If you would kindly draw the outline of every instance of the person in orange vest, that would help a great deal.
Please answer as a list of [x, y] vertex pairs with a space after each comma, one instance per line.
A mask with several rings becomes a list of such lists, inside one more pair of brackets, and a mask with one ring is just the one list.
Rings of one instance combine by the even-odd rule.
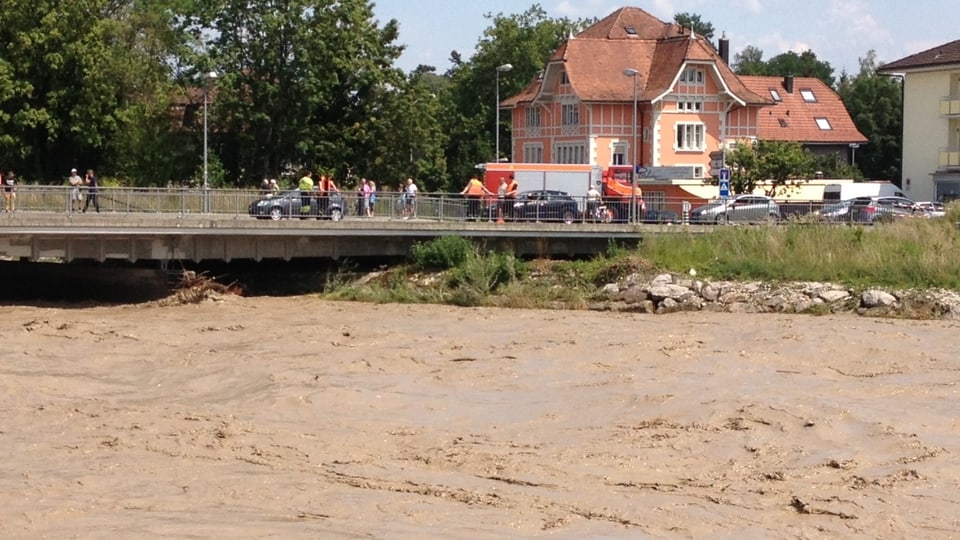
[[511, 174], [508, 181], [507, 186], [507, 199], [516, 199], [518, 192], [518, 184], [513, 174]]
[[327, 175], [321, 175], [318, 185], [320, 212], [326, 214], [329, 208], [329, 198], [331, 193], [340, 191], [334, 182], [332, 177]]
[[513, 173], [508, 178], [504, 180], [505, 186], [505, 196], [500, 205], [501, 209], [499, 221], [503, 221], [504, 217], [509, 217], [510, 212], [514, 207], [518, 193], [518, 184]]
[[467, 219], [473, 219], [479, 221], [481, 201], [484, 195], [494, 195], [483, 184], [477, 177], [472, 177], [460, 194], [466, 197], [468, 202], [467, 213]]

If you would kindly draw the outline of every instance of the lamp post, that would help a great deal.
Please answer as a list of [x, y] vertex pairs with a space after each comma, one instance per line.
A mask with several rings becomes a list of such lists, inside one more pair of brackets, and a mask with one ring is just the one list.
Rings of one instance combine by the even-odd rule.
[[500, 162], [500, 108], [499, 104], [500, 100], [500, 73], [512, 70], [513, 66], [508, 63], [496, 67], [496, 107], [495, 148], [495, 161]]
[[203, 174], [202, 184], [203, 198], [203, 213], [210, 213], [209, 194], [208, 157], [208, 101], [209, 87], [218, 77], [217, 72], [211, 71], [204, 75], [204, 87], [203, 118]]
[[633, 79], [633, 104], [632, 127], [632, 142], [631, 146], [632, 154], [632, 170], [631, 172], [632, 184], [630, 218], [631, 223], [637, 223], [637, 202], [636, 198], [637, 186], [637, 96], [638, 79], [639, 73], [637, 69], [628, 68], [623, 71], [624, 75]]

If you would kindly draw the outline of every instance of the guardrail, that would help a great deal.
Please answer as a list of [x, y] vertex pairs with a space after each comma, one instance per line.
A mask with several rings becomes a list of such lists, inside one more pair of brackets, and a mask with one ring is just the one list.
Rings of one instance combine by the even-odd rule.
[[[564, 197], [537, 199], [520, 198], [516, 201], [506, 202], [488, 197], [481, 200], [469, 200], [456, 193], [420, 193], [411, 205], [400, 192], [379, 192], [371, 206], [371, 215], [367, 217], [363, 198], [352, 192], [343, 192], [344, 219], [407, 219], [445, 221], [474, 220], [478, 221], [573, 222], [628, 222], [623, 217], [629, 216], [629, 202], [613, 201], [589, 202], [582, 198]], [[139, 188], [114, 187], [100, 187], [97, 195], [101, 214], [147, 214], [249, 216], [251, 203], [267, 198], [278, 203], [288, 194], [299, 202], [300, 194], [294, 190], [270, 193], [255, 189]], [[71, 186], [19, 185], [16, 192], [16, 211], [70, 214], [79, 212], [71, 203]], [[706, 203], [659, 197], [655, 200], [647, 200], [642, 210], [637, 213], [639, 222], [651, 224], [680, 224], [688, 222], [691, 210]], [[830, 204], [821, 201], [787, 201], [778, 204], [779, 219], [788, 219], [818, 213]], [[280, 217], [309, 217], [314, 215], [300, 216], [299, 204]], [[87, 212], [94, 212], [94, 204], [86, 204], [90, 193], [84, 188], [81, 206], [87, 205]], [[312, 194], [309, 199], [317, 202], [316, 195]], [[823, 221], [836, 221], [829, 217]], [[269, 214], [259, 216], [266, 219]]]

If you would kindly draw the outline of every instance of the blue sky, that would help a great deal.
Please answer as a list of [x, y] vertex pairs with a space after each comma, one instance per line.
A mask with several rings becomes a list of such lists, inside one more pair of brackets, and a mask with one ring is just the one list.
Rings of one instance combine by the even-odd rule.
[[[717, 37], [724, 31], [730, 40], [731, 58], [748, 44], [761, 48], [765, 60], [783, 52], [812, 50], [820, 60], [829, 61], [838, 77], [843, 69], [852, 74], [859, 71], [859, 59], [871, 49], [876, 51], [881, 64], [960, 38], [960, 26], [955, 4], [944, 0], [811, 0], [801, 1], [773, 0], [635, 0], [631, 3], [606, 0], [540, 0], [540, 4], [551, 17], [603, 17], [621, 7], [629, 5], [641, 8], [664, 21], [672, 21], [674, 13], [685, 12], [699, 14], [703, 20], [713, 24]], [[441, 73], [448, 68], [450, 51], [457, 50], [466, 58], [470, 57], [483, 32], [491, 23], [484, 15], [490, 13], [514, 14], [523, 12], [535, 3], [513, 0], [374, 0], [376, 16], [382, 23], [395, 18], [400, 24], [400, 43], [408, 47], [397, 65], [407, 72], [421, 64], [434, 65]]]

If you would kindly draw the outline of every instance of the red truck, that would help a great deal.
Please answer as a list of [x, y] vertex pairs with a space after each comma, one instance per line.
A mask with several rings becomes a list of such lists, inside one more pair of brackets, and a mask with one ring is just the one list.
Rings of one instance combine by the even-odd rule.
[[[612, 166], [605, 169], [599, 166], [575, 164], [515, 163], [501, 162], [484, 164], [484, 186], [493, 193], [497, 193], [502, 179], [513, 176], [517, 183], [519, 192], [542, 190], [564, 191], [577, 200], [581, 213], [586, 210], [587, 193], [591, 186], [595, 186], [601, 194], [610, 219], [623, 222], [630, 219], [629, 210], [632, 197], [631, 166]], [[636, 197], [638, 208], [637, 217], [641, 217], [644, 206], [641, 191], [638, 187]]]

